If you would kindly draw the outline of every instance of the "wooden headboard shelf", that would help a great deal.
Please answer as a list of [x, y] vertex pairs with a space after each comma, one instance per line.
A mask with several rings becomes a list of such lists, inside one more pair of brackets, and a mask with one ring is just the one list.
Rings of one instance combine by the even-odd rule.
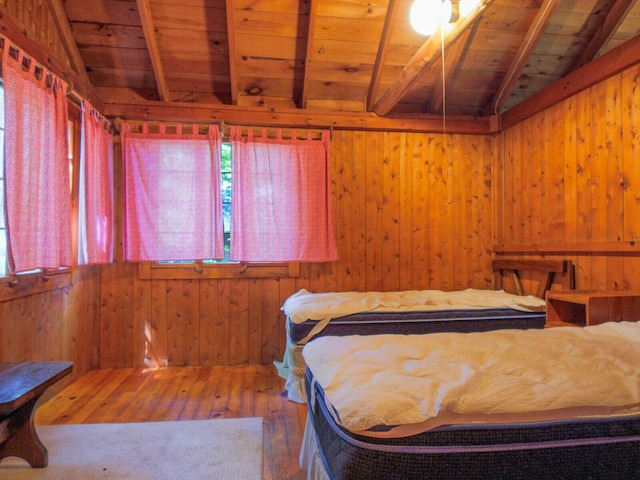
[[499, 271], [498, 282], [498, 288], [502, 288], [503, 275], [507, 272], [511, 272], [519, 295], [525, 295], [520, 278], [520, 271], [526, 271], [547, 272], [547, 278], [542, 297], [552, 286], [556, 273], [567, 273], [569, 277], [569, 289], [575, 289], [575, 269], [571, 260], [521, 259], [505, 259], [501, 258], [492, 260], [492, 267], [494, 271]]

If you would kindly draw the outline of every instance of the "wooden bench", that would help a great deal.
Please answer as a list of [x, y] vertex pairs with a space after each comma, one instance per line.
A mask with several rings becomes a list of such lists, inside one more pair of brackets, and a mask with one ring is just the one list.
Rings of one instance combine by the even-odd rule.
[[72, 371], [73, 363], [66, 361], [58, 362], [30, 362], [0, 363], [0, 461], [6, 457], [13, 456], [26, 460], [32, 467], [41, 468], [46, 466], [48, 462], [47, 450], [39, 439], [34, 426], [34, 415], [37, 402], [46, 389], [68, 374]]

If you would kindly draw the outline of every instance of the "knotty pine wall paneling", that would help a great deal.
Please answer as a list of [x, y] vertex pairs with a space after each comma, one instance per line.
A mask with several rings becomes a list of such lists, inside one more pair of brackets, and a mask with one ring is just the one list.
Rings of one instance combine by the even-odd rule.
[[[484, 288], [492, 286], [490, 268], [492, 239], [492, 181], [495, 141], [492, 137], [477, 136], [336, 130], [333, 135], [331, 157], [332, 200], [339, 258], [338, 262], [301, 264], [299, 277], [182, 280], [146, 280], [139, 278], [137, 265], [122, 262], [122, 245], [117, 246], [117, 263], [104, 267], [101, 295], [100, 367], [246, 364], [279, 361], [284, 351], [284, 316], [280, 309], [287, 297], [302, 288], [316, 292], [356, 290], [375, 290]], [[115, 171], [117, 211], [122, 212], [122, 182], [121, 161], [117, 160]], [[115, 156], [121, 156], [118, 144]]]
[[55, 21], [49, 9], [49, 2], [44, 2], [40, 0], [0, 0], [0, 6], [10, 14], [11, 19], [21, 31], [25, 33], [36, 42], [47, 47], [48, 51], [54, 58], [63, 59], [67, 58], [67, 53], [64, 48], [64, 44], [61, 40], [59, 34]]
[[[83, 266], [71, 270], [71, 285], [0, 302], [0, 361], [53, 360], [70, 360], [74, 362], [74, 371], [51, 390], [56, 390], [88, 371], [100, 365], [99, 332], [101, 270], [101, 266]], [[3, 32], [38, 61], [44, 61], [54, 64], [62, 70], [63, 78], [67, 81], [74, 77], [72, 69], [66, 67], [71, 63], [50, 8], [50, 3], [38, 0], [0, 0], [0, 7], [3, 17]]]
[[[623, 189], [623, 206], [624, 216], [622, 228], [623, 239], [638, 243], [640, 239], [640, 68], [635, 68], [620, 74], [621, 80], [622, 128], [622, 156], [624, 160]], [[623, 272], [622, 285], [631, 289], [640, 291], [640, 261], [634, 260], [636, 268], [626, 268], [626, 258]]]
[[99, 266], [85, 266], [74, 269], [72, 273], [72, 282], [70, 286], [0, 302], [0, 362], [68, 360], [75, 362], [73, 373], [62, 383], [67, 384], [89, 370], [97, 368], [100, 363], [100, 353], [97, 347], [99, 341], [100, 285], [101, 278]]
[[496, 189], [498, 254], [571, 258], [576, 265], [577, 287], [583, 289], [607, 289], [640, 292], [640, 143], [640, 67], [634, 66], [502, 132], [498, 170], [500, 177]]

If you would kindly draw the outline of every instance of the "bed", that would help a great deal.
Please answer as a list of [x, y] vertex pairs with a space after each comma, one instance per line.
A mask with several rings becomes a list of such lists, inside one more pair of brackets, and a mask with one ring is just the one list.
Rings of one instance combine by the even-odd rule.
[[[282, 306], [286, 323], [286, 345], [282, 362], [274, 362], [281, 377], [285, 379], [285, 387], [289, 400], [299, 403], [305, 403], [304, 383], [305, 365], [301, 352], [304, 345], [310, 341], [324, 336], [371, 335], [388, 333], [409, 334], [421, 334], [452, 331], [461, 332], [485, 331], [489, 330], [543, 328], [546, 320], [544, 294], [552, 285], [556, 273], [564, 274], [568, 279], [568, 288], [575, 288], [575, 279], [573, 266], [570, 260], [531, 260], [495, 259], [492, 267], [496, 275], [497, 290], [466, 289], [454, 291], [420, 290], [389, 292], [343, 292], [313, 293], [303, 289], [290, 296]], [[520, 276], [521, 271], [547, 274], [541, 296], [525, 295]], [[513, 278], [512, 289], [517, 293], [509, 293], [503, 289], [503, 280], [508, 275]]]
[[610, 322], [596, 326], [458, 333], [438, 333], [422, 335], [324, 336], [304, 346], [308, 416], [300, 460], [309, 480], [343, 480], [428, 478], [433, 479], [621, 479], [640, 478], [640, 323], [631, 322]]

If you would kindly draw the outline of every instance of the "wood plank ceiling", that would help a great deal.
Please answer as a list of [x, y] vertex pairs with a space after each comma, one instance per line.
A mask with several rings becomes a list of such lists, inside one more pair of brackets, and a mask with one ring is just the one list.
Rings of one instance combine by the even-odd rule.
[[121, 103], [134, 100], [253, 106], [269, 109], [290, 108], [326, 111], [371, 112], [383, 115], [443, 114], [461, 116], [484, 117], [505, 111], [557, 80], [640, 33], [640, 0], [484, 0], [472, 19], [459, 19], [445, 34], [426, 37], [417, 34], [409, 24], [410, 0], [48, 0], [59, 17], [60, 30], [67, 32], [68, 49], [81, 76], [85, 72], [99, 97], [106, 103]]

